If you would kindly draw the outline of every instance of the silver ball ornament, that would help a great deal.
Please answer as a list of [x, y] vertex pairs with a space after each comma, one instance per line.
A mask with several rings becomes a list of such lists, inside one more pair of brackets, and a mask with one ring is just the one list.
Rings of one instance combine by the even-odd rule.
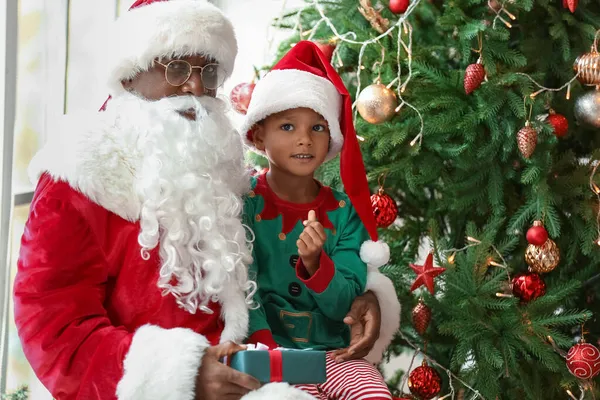
[[594, 90], [584, 94], [584, 95], [578, 98], [575, 105], [575, 116], [579, 122], [593, 127], [600, 128], [600, 90]]

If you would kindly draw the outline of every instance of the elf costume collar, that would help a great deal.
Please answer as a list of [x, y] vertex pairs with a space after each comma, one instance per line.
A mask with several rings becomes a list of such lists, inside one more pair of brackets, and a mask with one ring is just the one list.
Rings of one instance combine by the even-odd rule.
[[264, 201], [264, 207], [260, 214], [256, 216], [257, 220], [274, 220], [280, 215], [282, 219], [282, 234], [288, 235], [300, 221], [300, 224], [307, 219], [309, 210], [314, 210], [317, 215], [317, 220], [322, 224], [324, 228], [333, 230], [334, 227], [326, 213], [338, 209], [340, 205], [330, 188], [319, 183], [320, 187], [319, 193], [314, 201], [302, 204], [289, 202], [280, 198], [273, 192], [268, 183], [266, 174], [258, 176], [256, 186], [249, 196], [261, 195]]

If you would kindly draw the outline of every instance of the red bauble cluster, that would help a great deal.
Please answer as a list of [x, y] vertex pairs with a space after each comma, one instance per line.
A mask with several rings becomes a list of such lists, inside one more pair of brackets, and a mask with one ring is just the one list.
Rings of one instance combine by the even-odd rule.
[[385, 194], [383, 189], [379, 189], [378, 193], [371, 196], [371, 203], [374, 216], [378, 227], [386, 228], [392, 224], [396, 220], [398, 213], [398, 209], [395, 201], [389, 195]]
[[464, 88], [467, 95], [471, 94], [475, 90], [480, 87], [484, 80], [485, 80], [486, 72], [483, 65], [479, 63], [469, 65], [466, 69], [464, 80]]
[[528, 302], [542, 296], [546, 293], [546, 287], [545, 283], [539, 274], [531, 272], [519, 274], [512, 279], [512, 287], [513, 293], [516, 297], [520, 298], [522, 302]]
[[567, 367], [572, 374], [578, 378], [583, 379], [591, 379], [600, 374], [600, 350], [591, 344], [587, 343], [579, 343], [570, 348], [566, 358]]
[[553, 131], [556, 137], [560, 138], [566, 136], [567, 132], [568, 134], [569, 124], [567, 118], [560, 114], [551, 111], [549, 116], [547, 120], [549, 124], [553, 127]]
[[408, 8], [410, 4], [410, 0], [390, 0], [389, 4], [389, 8], [392, 13], [397, 14], [401, 14], [405, 12]]
[[236, 111], [240, 113], [245, 115], [247, 112], [255, 85], [254, 83], [242, 83], [235, 86], [232, 90], [230, 95], [230, 99], [232, 104]]
[[429, 400], [438, 395], [441, 390], [441, 378], [438, 372], [433, 368], [425, 364], [415, 369], [410, 373], [408, 381], [408, 386], [412, 394], [413, 394], [423, 400]]
[[527, 231], [526, 238], [529, 243], [536, 246], [542, 246], [547, 241], [549, 236], [547, 231], [542, 225], [541, 221], [534, 221], [533, 226]]

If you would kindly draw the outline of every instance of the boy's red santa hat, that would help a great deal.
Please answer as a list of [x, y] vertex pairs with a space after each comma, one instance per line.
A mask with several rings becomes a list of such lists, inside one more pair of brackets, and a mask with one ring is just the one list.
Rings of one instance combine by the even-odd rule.
[[309, 108], [322, 115], [328, 123], [330, 134], [330, 147], [327, 157], [328, 161], [340, 153], [340, 174], [345, 191], [369, 234], [371, 240], [362, 244], [360, 252], [361, 259], [370, 266], [379, 267], [386, 264], [389, 260], [390, 251], [386, 243], [378, 241], [378, 234], [370, 199], [370, 191], [360, 148], [353, 123], [352, 100], [342, 80], [325, 56], [312, 41], [301, 41], [294, 46], [255, 86], [245, 119], [240, 129], [245, 143], [257, 152], [253, 144], [253, 126], [270, 115], [290, 109], [299, 108]]
[[199, 54], [213, 59], [221, 65], [229, 77], [232, 72], [238, 48], [232, 24], [217, 7], [204, 0], [137, 0], [128, 11], [117, 20], [108, 32], [110, 38], [103, 43], [107, 53], [103, 61], [108, 63], [108, 83], [112, 96], [124, 92], [121, 81], [133, 78], [140, 72], [148, 70], [152, 66], [155, 59], [163, 57], [183, 57]]

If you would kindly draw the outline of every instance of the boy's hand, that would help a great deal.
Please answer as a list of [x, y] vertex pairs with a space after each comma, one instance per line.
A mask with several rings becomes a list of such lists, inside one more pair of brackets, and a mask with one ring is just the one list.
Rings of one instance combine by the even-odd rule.
[[311, 210], [308, 215], [308, 220], [303, 222], [305, 227], [297, 242], [299, 256], [300, 256], [305, 267], [310, 276], [314, 275], [319, 267], [320, 256], [326, 239], [326, 235], [323, 226], [317, 221], [315, 211]]

